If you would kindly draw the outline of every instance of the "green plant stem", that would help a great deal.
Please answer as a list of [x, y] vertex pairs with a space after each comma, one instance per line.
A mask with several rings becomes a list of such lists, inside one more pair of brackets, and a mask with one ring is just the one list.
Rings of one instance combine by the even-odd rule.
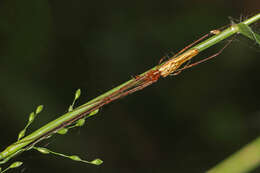
[[[237, 33], [239, 33], [239, 26], [238, 28], [235, 24], [220, 33], [200, 43], [193, 47], [194, 48], [200, 50], [198, 51], [202, 51], [208, 48], [225, 39]], [[259, 20], [260, 20], [260, 13], [242, 22], [240, 22], [246, 25], [249, 25]]]
[[[115, 92], [120, 90], [121, 88], [134, 81], [136, 79], [132, 79], [114, 88], [90, 101], [67, 113], [45, 125], [27, 136], [16, 142], [7, 147], [5, 150], [0, 153], [0, 164], [4, 163], [19, 153], [30, 149], [37, 143], [53, 134], [57, 131], [65, 126], [70, 125], [70, 123], [75, 121], [79, 117], [81, 117], [90, 113], [95, 110], [104, 105], [104, 104], [100, 106], [99, 100], [106, 97]], [[235, 33], [239, 33], [239, 29], [235, 26], [237, 25], [233, 25], [228, 28], [217, 35], [213, 36], [190, 49], [196, 49], [200, 51], [200, 52], [235, 34]], [[244, 24], [248, 25], [255, 22], [260, 19], [260, 14], [258, 14], [243, 22]], [[140, 77], [157, 68], [161, 66], [156, 66], [140, 75]]]
[[247, 145], [245, 146], [241, 149], [214, 167], [207, 171], [207, 173], [242, 173], [249, 172], [253, 170], [259, 165], [260, 161], [260, 137], [258, 137], [258, 138]]

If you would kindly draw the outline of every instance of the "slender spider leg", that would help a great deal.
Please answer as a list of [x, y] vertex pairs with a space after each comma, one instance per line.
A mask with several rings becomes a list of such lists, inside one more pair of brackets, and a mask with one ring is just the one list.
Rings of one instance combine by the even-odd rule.
[[228, 43], [216, 53], [208, 57], [197, 62], [193, 63], [189, 65], [184, 66], [184, 67], [177, 70], [176, 71], [173, 75], [177, 75], [182, 71], [184, 70], [195, 66], [209, 60], [215, 57], [216, 57], [221, 54], [224, 50], [226, 48], [230, 45], [233, 40], [232, 38], [232, 40], [228, 40]]

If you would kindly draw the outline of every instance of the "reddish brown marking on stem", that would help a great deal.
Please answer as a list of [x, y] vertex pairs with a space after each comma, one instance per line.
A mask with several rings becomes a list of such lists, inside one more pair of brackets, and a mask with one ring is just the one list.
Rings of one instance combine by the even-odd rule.
[[151, 70], [145, 74], [145, 80], [148, 81], [156, 82], [159, 78], [160, 76], [159, 70], [157, 69], [153, 70]]
[[134, 81], [125, 86], [120, 89], [121, 92], [120, 93], [116, 93], [119, 95], [115, 97], [118, 98], [128, 95], [144, 88], [155, 82], [160, 78], [160, 74], [158, 70], [159, 69], [154, 69], [156, 70], [151, 70], [149, 71], [145, 74], [141, 76], [136, 76], [134, 80]]

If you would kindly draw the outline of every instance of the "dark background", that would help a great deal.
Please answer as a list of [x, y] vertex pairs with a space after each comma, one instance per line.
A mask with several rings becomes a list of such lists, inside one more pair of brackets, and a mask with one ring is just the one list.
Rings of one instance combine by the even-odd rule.
[[[96, 1], [76, 0], [72, 1], [16, 0], [0, 0], [0, 145], [1, 150], [16, 140], [18, 132], [24, 127], [29, 113], [35, 109], [37, 105], [44, 104], [46, 108], [30, 128], [31, 132], [66, 112], [73, 99], [74, 91], [78, 88], [82, 88], [82, 95], [78, 104], [79, 105], [128, 80], [133, 76], [141, 73], [158, 64], [161, 57], [170, 52], [176, 52], [209, 31], [231, 23], [229, 16], [239, 20], [240, 16], [248, 17], [259, 12], [260, 0], [236, 1], [221, 0], [137, 1]], [[260, 133], [259, 79], [260, 69], [259, 49], [254, 42], [237, 36], [231, 45], [217, 58], [188, 70], [177, 76], [168, 77], [141, 91], [104, 107], [99, 114], [88, 121], [85, 127], [71, 130], [66, 136], [58, 136], [48, 142], [48, 149], [68, 154], [77, 154], [83, 158], [90, 160], [98, 157], [104, 160], [104, 164], [98, 167], [35, 152], [28, 152], [16, 158], [25, 162], [22, 169], [13, 172], [49, 172], [128, 173], [204, 172], [257, 137]], [[214, 54], [225, 45], [226, 40], [202, 53], [197, 59]]]

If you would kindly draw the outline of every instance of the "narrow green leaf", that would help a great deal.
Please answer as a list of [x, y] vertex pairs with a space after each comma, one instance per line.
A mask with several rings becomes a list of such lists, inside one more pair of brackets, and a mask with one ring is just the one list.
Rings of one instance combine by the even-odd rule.
[[2, 172], [2, 168], [0, 166], [0, 173]]
[[260, 35], [256, 33], [254, 33], [256, 40], [256, 41], [260, 46]]
[[256, 34], [258, 33], [253, 32], [253, 30], [247, 25], [243, 23], [241, 23], [237, 24], [237, 25], [239, 29], [239, 33], [240, 33], [245, 36], [252, 40], [256, 41], [260, 46], [260, 35]]

